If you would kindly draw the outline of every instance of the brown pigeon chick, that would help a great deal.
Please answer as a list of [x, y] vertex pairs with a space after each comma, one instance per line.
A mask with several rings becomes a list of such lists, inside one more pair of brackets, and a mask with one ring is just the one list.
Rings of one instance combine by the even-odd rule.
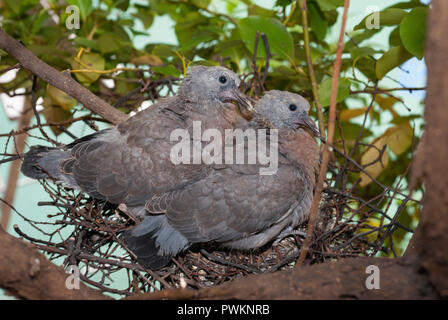
[[[267, 129], [269, 142], [275, 145], [274, 133], [278, 132], [278, 168], [271, 174], [260, 174], [263, 167], [260, 163], [250, 164], [221, 164], [210, 167], [206, 177], [166, 193], [154, 197], [147, 205], [147, 210], [154, 214], [146, 217], [135, 229], [128, 231], [125, 237], [127, 245], [137, 256], [140, 263], [149, 268], [158, 268], [167, 264], [174, 255], [196, 243], [214, 242], [226, 247], [246, 250], [258, 248], [288, 232], [307, 219], [312, 201], [316, 175], [319, 164], [319, 149], [309, 129], [314, 130], [314, 125], [308, 116], [309, 104], [304, 98], [296, 94], [274, 90], [268, 92], [257, 103], [255, 115], [245, 129]], [[251, 139], [257, 139], [250, 135], [243, 151], [247, 154]], [[257, 138], [262, 136], [263, 131], [257, 131]]]
[[222, 131], [232, 127], [237, 115], [235, 103], [244, 108], [251, 108], [248, 98], [238, 91], [239, 79], [235, 73], [223, 67], [213, 67], [197, 66], [190, 70], [180, 86], [178, 95], [160, 100], [159, 102], [116, 126], [81, 138], [68, 145], [63, 149], [40, 146], [33, 146], [25, 155], [21, 170], [27, 176], [37, 179], [52, 179], [57, 182], [62, 182], [71, 187], [82, 190], [95, 198], [117, 204], [124, 203], [135, 216], [143, 217], [145, 213], [145, 204], [154, 194], [170, 190], [200, 176], [204, 166], [183, 164], [177, 165], [170, 161], [170, 150], [177, 143], [169, 138], [174, 129], [185, 129], [191, 134], [194, 121], [200, 121], [202, 129], [215, 128]]

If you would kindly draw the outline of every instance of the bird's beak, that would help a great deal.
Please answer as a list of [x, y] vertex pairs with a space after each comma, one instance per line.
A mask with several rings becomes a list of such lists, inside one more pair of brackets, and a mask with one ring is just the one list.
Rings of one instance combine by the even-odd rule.
[[243, 113], [251, 113], [255, 110], [249, 97], [242, 93], [237, 89], [234, 89], [230, 91], [224, 91], [221, 95], [222, 100], [226, 102], [235, 102], [240, 108]]
[[303, 113], [300, 117], [297, 124], [298, 124], [298, 126], [307, 128], [308, 129], [315, 135], [319, 137], [320, 135], [320, 134], [314, 122], [308, 115], [307, 113]]

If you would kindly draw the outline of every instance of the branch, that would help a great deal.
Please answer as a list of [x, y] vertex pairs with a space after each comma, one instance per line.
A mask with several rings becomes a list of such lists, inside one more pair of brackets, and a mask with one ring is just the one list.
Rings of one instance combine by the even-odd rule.
[[448, 177], [446, 173], [448, 154], [448, 128], [447, 124], [448, 117], [445, 106], [440, 102], [448, 100], [448, 78], [445, 71], [448, 67], [448, 61], [446, 57], [448, 53], [448, 46], [445, 40], [448, 26], [448, 2], [443, 0], [434, 0], [428, 18], [428, 28], [426, 40], [425, 58], [428, 66], [428, 87], [425, 102], [425, 131], [421, 143], [418, 149], [418, 162], [413, 165], [413, 175], [420, 171], [423, 177], [426, 191], [423, 200], [423, 208], [420, 221], [415, 235], [411, 242], [429, 275], [431, 281], [444, 298], [448, 297], [448, 234], [447, 193]]
[[312, 238], [318, 211], [320, 201], [322, 196], [323, 186], [326, 175], [330, 154], [330, 147], [333, 142], [334, 131], [336, 115], [336, 107], [338, 88], [338, 83], [341, 64], [341, 60], [344, 44], [344, 34], [349, 4], [349, 0], [345, 0], [344, 5], [344, 10], [341, 28], [333, 71], [332, 88], [330, 100], [330, 105], [327, 140], [324, 146], [321, 166], [315, 191], [312, 205], [310, 212], [309, 220], [307, 230], [307, 234], [303, 244], [301, 253], [297, 262], [296, 268], [302, 265], [307, 255]]
[[47, 260], [47, 258], [31, 245], [20, 240], [8, 234], [0, 227], [0, 287], [4, 289], [8, 293], [20, 299], [109, 299], [98, 291], [90, 288], [81, 283], [79, 289], [71, 290], [67, 289], [65, 285], [68, 275], [63, 268], [59, 267]]
[[[202, 289], [195, 291], [186, 289], [166, 290], [133, 296], [125, 299], [138, 299], [142, 300], [163, 299], [237, 299], [245, 300], [250, 299], [268, 300], [273, 299], [403, 299], [436, 299], [437, 295], [432, 288], [425, 275], [417, 272], [419, 266], [417, 259], [409, 257], [405, 259], [363, 258], [350, 258], [335, 262], [321, 264], [261, 275], [254, 275], [221, 285]], [[380, 289], [366, 289], [367, 274], [365, 269], [370, 265], [378, 266], [380, 273]]]
[[[318, 85], [316, 79], [312, 62], [309, 37], [308, 24], [306, 1], [304, 0], [298, 0], [299, 5], [302, 13], [303, 28], [304, 38], [304, 46], [307, 64], [308, 69], [308, 73], [312, 87], [312, 91], [317, 110], [318, 118], [319, 130], [322, 136], [325, 134], [325, 128], [323, 111], [318, 92]], [[293, 12], [293, 9], [290, 10]]]
[[13, 38], [0, 28], [0, 49], [4, 50], [18, 61], [22, 67], [30, 71], [34, 74], [38, 76], [46, 82], [70, 95], [82, 104], [88, 109], [101, 116], [112, 123], [117, 124], [126, 120], [128, 116], [120, 111], [115, 109], [103, 100], [95, 95], [69, 76], [67, 76], [44, 62], [38, 58], [18, 41]]
[[[13, 203], [15, 196], [17, 184], [20, 172], [20, 168], [22, 161], [21, 162], [17, 156], [17, 159], [12, 162], [9, 171], [6, 190], [3, 196], [5, 201], [8, 203]], [[28, 108], [29, 98], [26, 98], [24, 102], [23, 111], [20, 117], [18, 125], [18, 131], [22, 130], [29, 125], [33, 114]], [[11, 208], [4, 202], [0, 203], [1, 215], [1, 226], [6, 230], [9, 224]], [[12, 138], [14, 139], [15, 152], [18, 154], [22, 154], [24, 150], [27, 136], [22, 134], [21, 136]]]

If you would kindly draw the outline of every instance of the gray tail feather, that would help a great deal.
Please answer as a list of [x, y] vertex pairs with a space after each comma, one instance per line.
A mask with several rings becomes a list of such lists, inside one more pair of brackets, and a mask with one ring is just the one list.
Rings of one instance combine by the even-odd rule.
[[123, 236], [125, 244], [137, 257], [137, 261], [145, 267], [154, 270], [159, 269], [167, 265], [176, 254], [188, 247], [188, 240], [176, 230], [168, 224], [166, 217], [163, 215], [146, 216], [142, 222], [133, 229], [125, 232]]
[[65, 176], [60, 170], [59, 165], [60, 161], [65, 159], [69, 156], [67, 151], [62, 150], [55, 148], [37, 145], [39, 146], [32, 146], [28, 152], [24, 155], [24, 159], [21, 168], [22, 173], [31, 178], [36, 179], [46, 179], [50, 178], [72, 184], [73, 178]]

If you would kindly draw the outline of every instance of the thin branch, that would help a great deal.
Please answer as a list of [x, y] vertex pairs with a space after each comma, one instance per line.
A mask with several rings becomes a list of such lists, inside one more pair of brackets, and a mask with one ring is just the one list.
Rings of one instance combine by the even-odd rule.
[[297, 262], [296, 267], [300, 267], [303, 263], [309, 250], [309, 247], [312, 239], [316, 220], [320, 201], [322, 196], [323, 186], [326, 175], [330, 154], [330, 146], [333, 142], [336, 114], [336, 108], [339, 76], [341, 64], [341, 60], [344, 43], [344, 34], [349, 4], [350, 0], [345, 0], [344, 5], [344, 12], [342, 18], [342, 23], [341, 28], [333, 71], [332, 88], [330, 100], [330, 109], [327, 141], [324, 146], [322, 161], [313, 200], [312, 206], [310, 212], [307, 234], [303, 244], [301, 253]]
[[264, 91], [264, 84], [266, 79], [268, 75], [269, 67], [270, 60], [272, 56], [269, 45], [268, 39], [265, 33], [261, 33], [261, 37], [263, 41], [265, 49], [266, 55], [266, 59], [265, 68], [262, 80], [261, 79], [261, 84]]
[[[13, 203], [15, 197], [16, 189], [20, 171], [21, 161], [12, 156], [7, 159], [16, 160], [11, 163], [9, 170], [6, 191], [5, 189], [4, 198], [5, 202], [0, 203], [1, 214], [1, 226], [7, 230], [11, 214], [11, 208], [7, 203]], [[25, 112], [25, 106], [29, 103], [30, 99], [26, 98], [24, 102], [24, 110], [21, 115], [18, 126], [18, 131], [28, 126], [30, 122], [32, 117], [32, 112]], [[24, 150], [27, 136], [21, 136], [19, 137], [14, 137], [15, 151], [18, 154], [22, 154]], [[17, 155], [17, 158], [20, 158], [20, 155]]]
[[8, 72], [8, 71], [21, 68], [21, 67], [20, 63], [18, 63], [14, 65], [1, 70], [0, 73], [0, 75]]
[[318, 91], [318, 85], [316, 79], [312, 62], [310, 46], [310, 42], [308, 26], [307, 9], [305, 0], [299, 0], [298, 2], [302, 14], [302, 18], [304, 39], [304, 46], [307, 64], [308, 70], [308, 74], [311, 83], [313, 96], [317, 108], [318, 120], [319, 128], [321, 135], [324, 135], [325, 129], [325, 122], [322, 107], [319, 96]]
[[18, 41], [7, 34], [4, 30], [0, 28], [0, 49], [4, 50], [18, 61], [22, 67], [30, 71], [34, 74], [38, 76], [46, 82], [70, 95], [84, 105], [88, 109], [100, 115], [104, 118], [115, 124], [125, 121], [128, 117], [127, 115], [109, 105], [108, 103], [101, 99], [70, 77], [65, 75], [47, 64], [38, 58]]

